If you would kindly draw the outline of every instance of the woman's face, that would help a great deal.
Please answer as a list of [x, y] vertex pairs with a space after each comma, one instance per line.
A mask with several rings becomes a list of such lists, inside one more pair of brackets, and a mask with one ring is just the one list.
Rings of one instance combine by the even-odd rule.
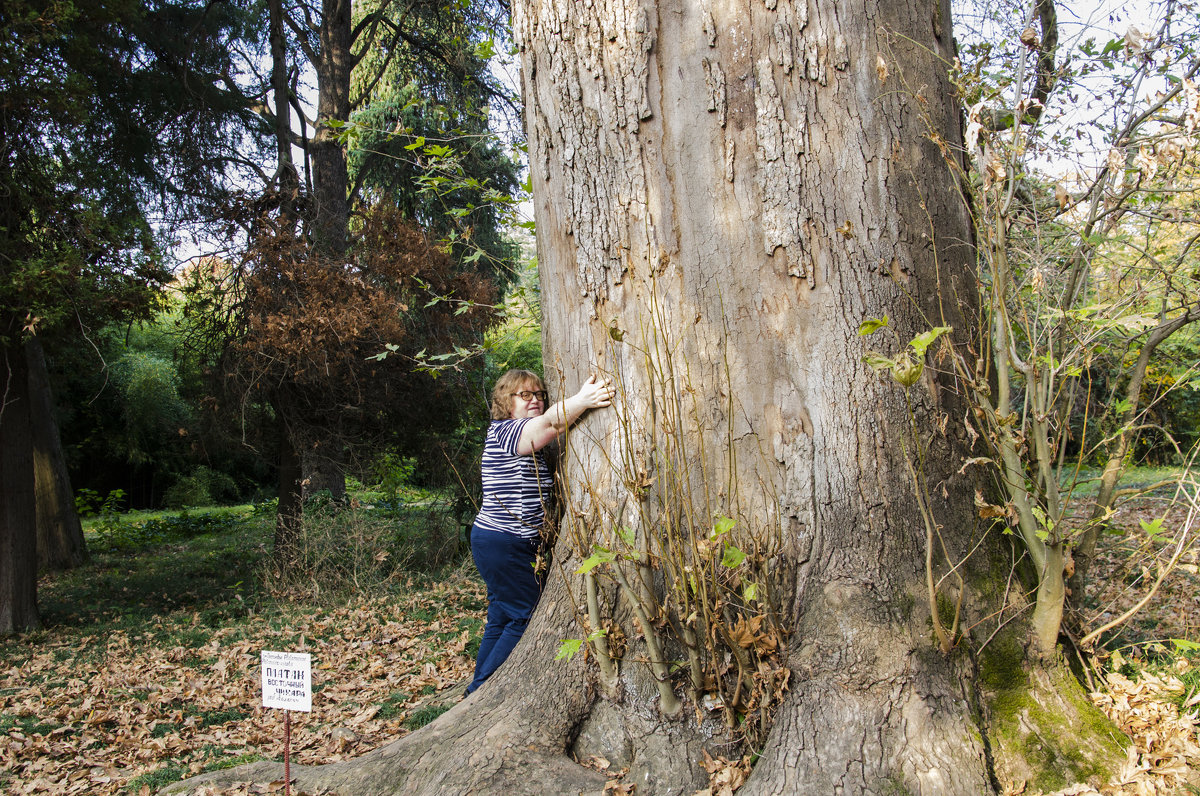
[[[540, 385], [535, 383], [526, 383], [516, 390], [512, 396], [513, 403], [510, 417], [514, 419], [540, 416], [545, 410], [544, 388]], [[529, 396], [528, 398], [522, 397], [522, 393]]]

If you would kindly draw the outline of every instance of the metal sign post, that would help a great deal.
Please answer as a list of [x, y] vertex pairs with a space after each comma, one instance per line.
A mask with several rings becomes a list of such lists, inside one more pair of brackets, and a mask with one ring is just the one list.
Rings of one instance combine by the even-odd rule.
[[285, 710], [285, 734], [284, 757], [284, 764], [285, 796], [290, 796], [290, 783], [291, 779], [290, 768], [290, 710]]
[[284, 769], [285, 795], [290, 796], [290, 714], [291, 710], [311, 711], [311, 655], [307, 653], [297, 653], [261, 651], [261, 662], [263, 702], [264, 707], [284, 710]]

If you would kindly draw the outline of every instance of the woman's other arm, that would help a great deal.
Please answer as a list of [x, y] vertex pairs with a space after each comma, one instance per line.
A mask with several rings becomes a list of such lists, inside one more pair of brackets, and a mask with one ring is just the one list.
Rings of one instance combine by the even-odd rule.
[[564, 432], [568, 426], [589, 409], [606, 407], [610, 405], [612, 396], [611, 380], [599, 381], [592, 375], [576, 394], [549, 407], [542, 415], [532, 418], [524, 425], [516, 451], [521, 455], [529, 455], [543, 448]]

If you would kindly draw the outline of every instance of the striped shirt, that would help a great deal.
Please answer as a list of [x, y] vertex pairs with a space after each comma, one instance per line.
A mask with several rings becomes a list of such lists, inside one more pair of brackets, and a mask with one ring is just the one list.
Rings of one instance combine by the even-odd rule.
[[482, 458], [483, 504], [474, 524], [484, 529], [512, 534], [527, 538], [538, 536], [544, 524], [547, 506], [553, 493], [553, 475], [540, 450], [532, 455], [521, 455], [516, 452], [523, 427], [530, 417], [493, 421], [487, 431]]

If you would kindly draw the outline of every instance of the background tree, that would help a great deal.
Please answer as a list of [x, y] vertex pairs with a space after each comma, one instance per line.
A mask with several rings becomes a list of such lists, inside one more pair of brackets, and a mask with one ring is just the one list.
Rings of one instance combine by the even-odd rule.
[[[237, 278], [221, 272], [197, 272], [197, 277], [229, 281], [240, 292], [217, 299], [212, 281], [193, 284], [195, 300], [226, 304], [233, 301], [230, 342], [217, 369], [233, 407], [258, 400], [268, 405], [281, 425], [280, 483], [300, 479], [297, 453], [317, 445], [362, 445], [386, 433], [416, 449], [424, 437], [457, 422], [459, 402], [454, 381], [411, 372], [416, 352], [426, 347], [451, 350], [480, 335], [491, 316], [492, 286], [474, 275], [458, 273], [451, 260], [394, 209], [382, 204], [365, 217], [344, 258], [331, 262], [281, 224], [273, 236], [265, 227], [274, 220], [266, 216]], [[282, 505], [299, 497], [299, 492], [282, 492], [275, 552], [284, 568], [298, 531], [299, 506]]]
[[[1090, 26], [1062, 38], [1053, 3], [1035, 3], [982, 19], [990, 28], [969, 30], [961, 85], [969, 106], [966, 137], [971, 162], [961, 181], [970, 187], [983, 275], [986, 338], [973, 347], [987, 356], [988, 366], [976, 371], [977, 361], [958, 360], [960, 379], [969, 389], [979, 430], [992, 452], [1001, 504], [985, 509], [1014, 525], [1038, 573], [1036, 624], [1042, 649], [1051, 651], [1058, 640], [1069, 591], [1076, 609], [1085, 609], [1087, 571], [1136, 439], [1149, 423], [1143, 387], [1152, 362], [1163, 364], [1159, 347], [1200, 319], [1200, 296], [1189, 264], [1198, 234], [1191, 214], [1177, 209], [1194, 205], [1198, 184], [1194, 177], [1195, 126], [1196, 29], [1194, 18], [1170, 3], [1153, 7], [1155, 29], [1146, 36], [1130, 24], [1104, 42]], [[1068, 522], [1081, 499], [1079, 469], [1095, 462], [1104, 468], [1088, 522], [1076, 528]], [[1085, 640], [1095, 640], [1081, 612], [1071, 624]], [[1119, 12], [1109, 22], [1122, 26]]]
[[[184, 343], [192, 333], [183, 314], [183, 299], [173, 286], [165, 295], [164, 308], [144, 323], [112, 323], [89, 334], [95, 348], [58, 349], [49, 365], [65, 446], [65, 458], [77, 489], [93, 492], [100, 499], [118, 489], [124, 494], [120, 505], [132, 508], [185, 507], [262, 496], [270, 475], [253, 448], [263, 446], [254, 412], [247, 419], [215, 413], [206, 372], [212, 363], [199, 359]], [[204, 266], [195, 264], [180, 275], [186, 283], [188, 272]]]
[[51, 397], [48, 371], [39, 338], [34, 337], [25, 344], [25, 356], [29, 370], [30, 421], [32, 425], [38, 564], [39, 571], [74, 568], [88, 559], [88, 553], [78, 513], [74, 509], [74, 497]]
[[[3, 40], [0, 64], [4, 111], [0, 128], [0, 180], [5, 198], [0, 225], [0, 339], [11, 392], [0, 417], [0, 447], [20, 462], [7, 470], [0, 497], [8, 508], [0, 536], [6, 548], [30, 552], [4, 557], [3, 568], [14, 567], [6, 577], [20, 595], [5, 589], [2, 632], [36, 625], [31, 542], [15, 541], [32, 535], [33, 457], [29, 454], [27, 386], [17, 384], [17, 375], [27, 373], [22, 344], [37, 333], [50, 348], [51, 336], [95, 329], [111, 318], [146, 317], [168, 275], [162, 265], [147, 212], [150, 200], [188, 193], [195, 208], [221, 183], [213, 177], [211, 156], [226, 145], [224, 106], [178, 79], [194, 65], [220, 72], [224, 38], [238, 20], [233, 6], [212, 11], [171, 4], [103, 3], [49, 4], [35, 1], [6, 4], [0, 15]], [[50, 404], [39, 398], [34, 407]]]
[[374, 46], [364, 54], [353, 84], [364, 99], [349, 128], [349, 167], [355, 195], [385, 199], [432, 233], [451, 242], [453, 255], [463, 266], [510, 281], [517, 251], [500, 226], [511, 222], [513, 197], [518, 187], [517, 162], [504, 151], [504, 126], [516, 126], [514, 96], [496, 78], [489, 64], [507, 41], [507, 10], [485, 2], [466, 3], [368, 4], [358, 11], [359, 15], [384, 14], [399, 33], [392, 47]]
[[[237, 338], [236, 334], [255, 334], [254, 293], [280, 276], [271, 264], [304, 261], [306, 269], [289, 268], [287, 293], [296, 305], [326, 306], [330, 279], [337, 281], [353, 235], [352, 210], [366, 219], [381, 205], [411, 205], [420, 195], [416, 185], [404, 189], [394, 181], [383, 188], [369, 165], [361, 166], [355, 184], [348, 180], [346, 149], [354, 140], [345, 134], [351, 113], [372, 98], [391, 98], [402, 90], [393, 82], [406, 77], [394, 56], [401, 51], [438, 59], [450, 68], [429, 71], [425, 82], [457, 96], [485, 96], [474, 82], [482, 79], [479, 59], [473, 55], [474, 39], [440, 34], [432, 24], [445, 9], [441, 3], [382, 3], [353, 20], [347, 3], [272, 5], [272, 91], [276, 107], [262, 111], [274, 123], [279, 165], [261, 200], [253, 199], [229, 216], [246, 237], [248, 254], [230, 274], [250, 281], [219, 293], [236, 298], [208, 303], [220, 313], [235, 305], [252, 314], [234, 323], [227, 353], [247, 353], [266, 341]], [[273, 389], [272, 412], [281, 426], [277, 435], [280, 482], [280, 542], [299, 527], [302, 495], [328, 487], [335, 496], [343, 494], [346, 446], [354, 437], [349, 428], [365, 429], [355, 405], [336, 405], [321, 413], [312, 413], [299, 396], [311, 389], [312, 377], [304, 365], [284, 357], [298, 367], [291, 377], [275, 372], [278, 379], [294, 378], [296, 390]], [[430, 282], [423, 301], [391, 303], [392, 309], [425, 306], [469, 311], [469, 296], [483, 295], [474, 287], [465, 294], [438, 292]], [[329, 335], [322, 343], [359, 355], [364, 342], [374, 338], [385, 358], [397, 349], [382, 349], [387, 337]], [[300, 82], [308, 73], [316, 78], [316, 109], [310, 120], [299, 98]], [[495, 274], [497, 262], [479, 263], [480, 248], [465, 254], [460, 244], [461, 261], [477, 274]], [[442, 209], [428, 202], [412, 219], [436, 232]], [[480, 206], [471, 221], [494, 234], [497, 227], [494, 208]], [[511, 178], [512, 164], [481, 145], [501, 181]], [[296, 196], [291, 196], [292, 146], [302, 153], [303, 173], [296, 177]], [[466, 102], [462, 118], [476, 120], [481, 111]], [[478, 178], [462, 176], [486, 194], [488, 190]], [[315, 269], [319, 263], [336, 272], [325, 278]], [[430, 345], [412, 348], [411, 355], [437, 350]], [[287, 234], [295, 236], [295, 249], [283, 244]], [[408, 360], [410, 372], [427, 363]], [[427, 377], [414, 374], [413, 383], [422, 383]], [[440, 261], [429, 266], [436, 272], [443, 267]], [[492, 240], [494, 253], [505, 248]], [[462, 83], [446, 87], [440, 81]]]

